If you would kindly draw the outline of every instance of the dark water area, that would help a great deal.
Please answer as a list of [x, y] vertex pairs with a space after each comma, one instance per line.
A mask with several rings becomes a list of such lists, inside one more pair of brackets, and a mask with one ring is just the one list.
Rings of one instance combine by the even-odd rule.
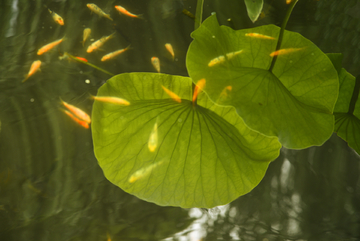
[[[158, 206], [141, 200], [123, 191], [109, 182], [104, 176], [93, 153], [91, 131], [80, 126], [62, 112], [60, 98], [90, 113], [93, 101], [88, 96], [96, 94], [97, 90], [111, 76], [84, 64], [59, 58], [65, 52], [86, 58], [89, 62], [114, 74], [129, 72], [156, 72], [150, 60], [154, 55], [160, 58], [162, 73], [186, 76], [185, 58], [191, 39], [190, 34], [194, 29], [194, 20], [181, 12], [184, 8], [195, 14], [196, 0], [127, 0], [93, 1], [112, 17], [114, 22], [90, 12], [83, 0], [0, 0], [0, 241], [37, 240], [71, 241], [80, 240], [94, 241], [105, 240], [265, 240], [360, 240], [360, 157], [341, 139], [334, 134], [323, 146], [299, 150], [282, 149], [281, 154], [270, 166], [265, 177], [253, 191], [224, 206], [208, 210]], [[300, 0], [291, 17], [287, 29], [301, 33], [325, 52], [341, 52], [344, 56], [343, 67], [355, 76], [359, 74], [360, 56], [360, 1], [314, 0]], [[249, 20], [243, 0], [204, 0], [204, 18], [216, 11], [219, 23], [237, 29], [247, 28], [270, 23], [280, 25], [286, 10], [285, 0], [266, 0], [261, 18], [254, 24]], [[97, 40], [103, 36], [115, 34], [98, 52], [87, 53], [86, 48], [92, 41], [87, 41], [84, 48], [81, 43], [83, 31], [87, 26], [92, 29], [90, 39]], [[39, 47], [65, 36], [66, 40], [53, 50], [41, 56], [36, 55]], [[121, 4], [131, 12], [143, 14], [144, 19], [137, 19], [119, 15], [113, 7]], [[129, 46], [132, 48], [111, 61], [101, 62], [101, 57], [107, 53]], [[41, 72], [36, 73], [23, 83], [22, 82], [34, 60], [42, 60]], [[64, 18], [65, 25], [61, 26], [55, 23], [44, 4]], [[164, 47], [164, 43], [171, 43], [175, 52], [175, 62]]]

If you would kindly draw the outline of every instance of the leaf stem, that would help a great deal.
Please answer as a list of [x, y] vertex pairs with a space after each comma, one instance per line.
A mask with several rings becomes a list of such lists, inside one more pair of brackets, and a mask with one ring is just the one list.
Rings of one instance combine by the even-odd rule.
[[201, 23], [202, 23], [202, 19], [203, 9], [204, 0], [197, 0], [197, 3], [195, 17], [195, 23], [194, 28], [195, 30], [200, 27]]
[[354, 110], [355, 110], [355, 106], [359, 96], [360, 88], [360, 76], [359, 74], [356, 78], [356, 80], [353, 92], [349, 106], [348, 114], [353, 114]]
[[107, 74], [111, 76], [113, 76], [115, 75], [103, 69], [92, 64], [81, 60], [77, 58], [66, 52], [63, 54], [67, 56], [70, 58], [71, 58], [71, 59], [76, 61], [87, 65], [94, 68]]
[[[295, 5], [298, 1], [299, 0], [293, 0], [290, 4], [284, 19], [282, 24], [281, 26], [280, 33], [279, 35], [277, 44], [276, 49], [275, 51], [279, 50], [281, 46], [283, 38], [283, 36], [286, 26], [291, 14], [293, 9]], [[272, 60], [269, 70], [271, 73], [272, 71], [274, 66], [277, 59], [277, 56], [275, 55]]]

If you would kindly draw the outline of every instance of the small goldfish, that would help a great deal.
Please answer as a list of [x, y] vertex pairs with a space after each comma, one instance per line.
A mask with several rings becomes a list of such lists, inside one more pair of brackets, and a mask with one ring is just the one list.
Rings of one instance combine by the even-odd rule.
[[138, 180], [145, 177], [150, 174], [153, 170], [154, 169], [163, 163], [165, 161], [159, 161], [159, 162], [152, 164], [147, 167], [142, 168], [137, 171], [133, 174], [131, 175], [128, 181], [131, 183], [133, 183]]
[[171, 55], [173, 60], [174, 60], [175, 55], [173, 49], [172, 45], [170, 43], [166, 43], [165, 46], [165, 47]]
[[244, 51], [242, 50], [238, 50], [240, 51], [231, 52], [226, 54], [226, 57], [229, 59], [231, 59], [239, 54], [240, 54]]
[[163, 90], [174, 100], [179, 103], [181, 103], [181, 99], [178, 95], [166, 88], [167, 87], [162, 86]]
[[286, 0], [286, 4], [290, 4], [292, 1], [293, 0]]
[[117, 50], [113, 52], [107, 54], [102, 57], [101, 61], [106, 61], [111, 59], [119, 55], [124, 52], [130, 48], [130, 44], [129, 46], [123, 49]]
[[209, 67], [212, 67], [218, 64], [222, 63], [226, 61], [226, 58], [227, 58], [229, 60], [238, 55], [242, 53], [243, 51], [244, 50], [241, 50], [232, 52], [226, 54], [226, 57], [223, 55], [221, 55], [211, 60], [210, 61], [208, 64]]
[[219, 56], [209, 61], [211, 62], [208, 63], [208, 67], [213, 67], [215, 65], [222, 63], [227, 59], [224, 58], [226, 57], [222, 55], [220, 56]]
[[78, 118], [68, 111], [66, 110], [61, 110], [70, 117], [71, 117], [72, 121], [73, 120], [80, 125], [87, 129], [89, 128], [89, 123], [88, 123], [85, 121]]
[[119, 105], [124, 105], [126, 106], [130, 105], [130, 102], [124, 99], [118, 97], [102, 96], [91, 96], [92, 99], [103, 102]]
[[[74, 60], [70, 58], [68, 54], [66, 52], [61, 56], [59, 56], [59, 60], [68, 59], [69, 63], [70, 61], [74, 61]], [[82, 57], [75, 56], [73, 56], [79, 60], [86, 62], [88, 62], [88, 61], [87, 59]]]
[[156, 123], [154, 125], [153, 129], [150, 134], [148, 142], [148, 147], [150, 152], [154, 152], [156, 150], [158, 143], [158, 126], [157, 122], [158, 122], [157, 120]]
[[222, 101], [227, 98], [229, 94], [232, 89], [232, 86], [226, 86], [222, 91], [219, 96], [219, 97], [216, 102], [219, 103], [221, 101]]
[[275, 38], [270, 36], [265, 35], [257, 33], [246, 33], [245, 36], [256, 38], [266, 39], [275, 40]]
[[62, 17], [56, 13], [52, 11], [49, 9], [48, 10], [50, 13], [54, 21], [60, 25], [64, 25], [64, 21]]
[[157, 71], [159, 74], [160, 72], [160, 62], [159, 58], [155, 57], [152, 57], [151, 60], [152, 64]]
[[87, 7], [93, 12], [99, 15], [99, 16], [107, 18], [111, 20], [112, 21], [114, 20], [109, 16], [111, 15], [107, 14], [100, 9], [96, 4], [90, 3], [91, 4], [87, 4]]
[[205, 87], [206, 81], [205, 79], [200, 79], [202, 80], [199, 80], [196, 84], [194, 91], [192, 100], [193, 104], [194, 104], [196, 100], [198, 95], [203, 88]]
[[42, 47], [38, 50], [37, 55], [41, 55], [46, 52], [50, 50], [61, 43], [64, 39], [65, 41], [65, 37], [63, 37], [63, 38], [52, 42]]
[[195, 19], [195, 14], [194, 16], [191, 12], [184, 8], [182, 11], [182, 13], [193, 19]]
[[74, 57], [82, 61], [87, 62], [89, 61], [85, 58], [76, 56]]
[[80, 109], [72, 105], [67, 103], [62, 100], [61, 99], [62, 104], [77, 118], [78, 118], [83, 121], [84, 121], [89, 124], [91, 123], [91, 121], [90, 116]]
[[40, 67], [42, 63], [40, 60], [37, 60], [33, 62], [28, 73], [25, 78], [22, 82], [25, 82], [29, 77], [35, 73], [40, 70]]
[[276, 56], [281, 55], [292, 53], [303, 49], [304, 48], [288, 48], [284, 49], [281, 49], [273, 52], [269, 55], [272, 57]]
[[115, 31], [114, 33], [108, 36], [105, 36], [98, 40], [92, 43], [87, 49], [87, 53], [90, 53], [95, 50], [99, 49], [105, 42], [112, 38], [113, 38], [114, 34], [115, 36]]
[[85, 42], [87, 39], [88, 39], [91, 33], [91, 29], [89, 28], [85, 28], [83, 32], [83, 42], [82, 40], [83, 47]]
[[115, 9], [121, 14], [127, 15], [127, 16], [135, 18], [143, 19], [142, 15], [141, 14], [139, 15], [133, 14], [128, 11], [123, 7], [119, 5], [118, 5], [114, 7], [116, 8]]

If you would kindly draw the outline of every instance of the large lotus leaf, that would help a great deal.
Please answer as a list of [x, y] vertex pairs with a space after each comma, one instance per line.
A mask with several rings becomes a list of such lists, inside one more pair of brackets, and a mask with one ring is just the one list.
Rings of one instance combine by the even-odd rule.
[[252, 22], [255, 22], [258, 18], [262, 10], [263, 6], [263, 0], [245, 0], [246, 7], [247, 9], [248, 15]]
[[[228, 203], [253, 189], [263, 177], [270, 161], [276, 158], [279, 154], [280, 144], [276, 138], [270, 138], [249, 129], [238, 115], [233, 107], [223, 107], [216, 105], [204, 94], [199, 95], [197, 104], [192, 105], [192, 80], [187, 77], [173, 76], [162, 74], [140, 73], [120, 74], [112, 78], [98, 90], [98, 96], [115, 96], [123, 98], [131, 103], [127, 106], [120, 106], [104, 102], [95, 101], [92, 114], [92, 129], [95, 153], [99, 163], [107, 179], [124, 190], [142, 199], [162, 205], [179, 206], [186, 208], [193, 207], [204, 207], [208, 208]], [[163, 90], [162, 85], [182, 98], [181, 104], [175, 101]]]
[[353, 76], [344, 69], [342, 69], [339, 75], [340, 88], [339, 91], [339, 97], [334, 110], [335, 120], [335, 132], [343, 139], [348, 142], [348, 145], [354, 149], [360, 155], [360, 107], [359, 92], [357, 92], [358, 97], [355, 103], [355, 108], [353, 112], [348, 114], [351, 100], [355, 86], [355, 77]]
[[272, 24], [255, 28], [235, 31], [228, 27], [219, 25], [215, 16], [210, 16], [199, 28], [191, 34], [194, 39], [189, 48], [187, 56], [187, 67], [191, 78], [195, 80], [205, 78], [207, 82], [204, 90], [208, 93], [210, 98], [220, 104], [235, 106], [238, 113], [249, 127], [269, 136], [277, 136], [284, 146], [290, 148], [304, 148], [314, 145], [320, 145], [330, 137], [334, 128], [334, 117], [332, 113], [338, 94], [338, 75], [333, 65], [327, 56], [311, 42], [297, 33], [285, 31], [281, 49], [288, 49], [288, 53], [278, 55], [277, 60], [272, 71], [269, 71], [272, 59], [270, 54], [275, 50], [280, 29]]

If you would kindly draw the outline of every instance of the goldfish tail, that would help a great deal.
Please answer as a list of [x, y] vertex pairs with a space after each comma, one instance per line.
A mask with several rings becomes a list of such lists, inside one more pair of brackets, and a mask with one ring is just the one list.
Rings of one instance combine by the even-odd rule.
[[112, 22], [113, 20], [110, 16], [110, 14], [105, 14], [105, 17], [111, 20]]
[[95, 96], [89, 93], [88, 92], [89, 97], [91, 100], [95, 100]]
[[109, 37], [109, 39], [113, 38], [116, 33], [115, 31], [114, 33], [112, 33]]
[[143, 14], [139, 14], [138, 13], [137, 18], [144, 20], [145, 20], [145, 17], [144, 19]]
[[24, 80], [23, 78], [22, 83], [23, 83], [31, 76], [25, 75], [24, 76]]

